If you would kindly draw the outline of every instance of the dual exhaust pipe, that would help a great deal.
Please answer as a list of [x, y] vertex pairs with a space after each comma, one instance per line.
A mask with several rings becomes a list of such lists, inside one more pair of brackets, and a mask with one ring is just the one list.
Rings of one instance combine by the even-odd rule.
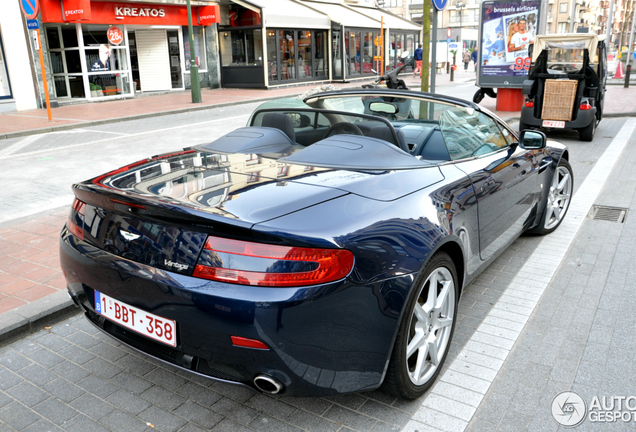
[[275, 395], [280, 393], [284, 388], [282, 383], [276, 379], [268, 375], [263, 374], [259, 374], [254, 378], [253, 382], [257, 389], [264, 393]]

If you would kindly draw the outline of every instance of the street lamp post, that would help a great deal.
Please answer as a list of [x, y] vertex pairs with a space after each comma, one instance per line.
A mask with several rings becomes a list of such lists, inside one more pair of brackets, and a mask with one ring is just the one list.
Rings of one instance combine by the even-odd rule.
[[191, 85], [192, 103], [201, 103], [201, 92], [198, 71], [198, 67], [196, 61], [194, 50], [193, 29], [191, 9], [191, 4], [190, 0], [187, 0], [187, 11], [188, 23], [189, 37], [190, 59], [190, 71]]
[[458, 40], [457, 41], [461, 40], [462, 28], [462, 11], [464, 7], [465, 6], [463, 2], [459, 1], [457, 1], [456, 6], [456, 10], [458, 11], [459, 17], [460, 26], [459, 27], [459, 35], [457, 36]]

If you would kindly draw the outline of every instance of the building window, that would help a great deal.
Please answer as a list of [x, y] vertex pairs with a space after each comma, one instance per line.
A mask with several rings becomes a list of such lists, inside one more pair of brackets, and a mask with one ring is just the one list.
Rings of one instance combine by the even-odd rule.
[[4, 54], [2, 40], [0, 35], [0, 99], [6, 99], [12, 97], [11, 87], [10, 86], [7, 67]]
[[328, 44], [326, 31], [299, 30], [268, 30], [267, 37], [268, 67], [269, 81], [304, 80], [316, 78], [326, 78], [328, 74], [327, 56]]
[[253, 29], [251, 30], [241, 30], [221, 31], [220, 43], [221, 55], [223, 66], [258, 66], [262, 65], [262, 55], [263, 57], [261, 29]]
[[568, 9], [568, 3], [560, 3], [559, 6], [559, 13], [567, 13]]
[[568, 24], [565, 22], [561, 22], [559, 23], [558, 24], [558, 33], [567, 33], [568, 31]]

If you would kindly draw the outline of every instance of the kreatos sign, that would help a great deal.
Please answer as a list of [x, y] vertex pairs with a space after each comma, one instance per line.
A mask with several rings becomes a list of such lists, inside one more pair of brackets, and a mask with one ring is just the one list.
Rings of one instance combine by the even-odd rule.
[[128, 16], [131, 17], [165, 17], [166, 15], [164, 8], [148, 8], [130, 7], [114, 6], [115, 16], [118, 20]]

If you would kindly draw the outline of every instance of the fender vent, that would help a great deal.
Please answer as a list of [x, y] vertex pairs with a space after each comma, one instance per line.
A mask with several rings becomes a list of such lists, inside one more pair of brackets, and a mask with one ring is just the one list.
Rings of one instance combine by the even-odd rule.
[[611, 222], [622, 223], [624, 222], [628, 211], [626, 208], [620, 208], [594, 205], [589, 212], [588, 217], [595, 220], [603, 220]]

